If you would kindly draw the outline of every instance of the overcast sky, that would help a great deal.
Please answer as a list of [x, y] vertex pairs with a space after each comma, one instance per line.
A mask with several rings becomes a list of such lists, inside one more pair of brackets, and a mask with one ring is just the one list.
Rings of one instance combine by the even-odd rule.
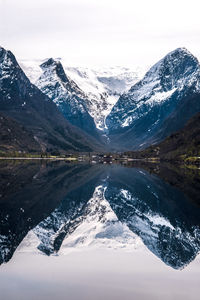
[[70, 65], [90, 65], [103, 65], [107, 66], [112, 65], [130, 66], [139, 65], [150, 66], [170, 51], [178, 47], [185, 47], [200, 59], [200, 0], [126, 0], [0, 0], [0, 45], [7, 49], [12, 50], [18, 59], [38, 59], [50, 57], [62, 57], [68, 60]]

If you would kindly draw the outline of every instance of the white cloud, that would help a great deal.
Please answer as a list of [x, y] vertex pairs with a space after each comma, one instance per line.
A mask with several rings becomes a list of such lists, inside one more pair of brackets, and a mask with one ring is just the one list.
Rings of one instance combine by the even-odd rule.
[[51, 56], [58, 57], [64, 57], [68, 60], [70, 64], [81, 65], [93, 64], [116, 65], [133, 65], [146, 64], [150, 65], [155, 62], [168, 52], [178, 47], [185, 46], [195, 55], [200, 57], [200, 25], [199, 10], [200, 6], [199, 1], [195, 0], [186, 1], [174, 0], [163, 1], [157, 0], [142, 0], [138, 1], [130, 0], [42, 0], [0, 0], [0, 41], [1, 45], [12, 50], [18, 58], [43, 58]]

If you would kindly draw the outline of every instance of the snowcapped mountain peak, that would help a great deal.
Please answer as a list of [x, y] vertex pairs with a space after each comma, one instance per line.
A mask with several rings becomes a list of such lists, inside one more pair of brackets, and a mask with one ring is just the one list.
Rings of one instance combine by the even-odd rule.
[[169, 56], [186, 56], [184, 57], [188, 56], [192, 57], [194, 59], [198, 62], [198, 61], [194, 56], [187, 48], [183, 47], [179, 47], [175, 49], [170, 52], [166, 55], [166, 57]]
[[3, 76], [4, 78], [8, 76], [8, 74], [12, 75], [11, 74], [12, 69], [18, 67], [16, 60], [14, 56], [11, 52], [4, 49], [5, 48], [0, 47], [0, 75], [1, 79]]
[[[58, 60], [52, 59], [54, 58], [49, 58], [40, 65], [41, 68], [43, 72], [44, 76], [49, 77], [47, 76], [51, 77], [53, 75], [57, 77], [57, 80], [60, 80], [62, 84], [63, 83], [69, 83], [70, 81], [70, 80], [66, 75], [62, 65], [60, 61]], [[56, 78], [53, 79], [56, 80]], [[74, 82], [73, 84], [75, 84]], [[71, 82], [72, 84], [72, 81]]]
[[[178, 48], [168, 54], [153, 66], [150, 69], [145, 75], [144, 78], [131, 87], [129, 91], [123, 94], [113, 108], [106, 120], [106, 123], [110, 132], [115, 134], [120, 131], [121, 133], [125, 128], [129, 130], [131, 126], [139, 128], [142, 128], [142, 134], [144, 135], [144, 139], [161, 125], [163, 118], [168, 116], [178, 104], [180, 99], [190, 91], [196, 92], [200, 90], [200, 66], [198, 61], [186, 48]], [[145, 118], [149, 120], [144, 127], [144, 123], [140, 125], [135, 124]], [[166, 106], [163, 112], [160, 108]], [[150, 111], [154, 112], [150, 118]], [[137, 137], [141, 136], [141, 131]], [[135, 143], [137, 138], [136, 136], [135, 136]]]
[[54, 72], [59, 79], [64, 83], [69, 83], [70, 81], [70, 80], [66, 75], [62, 65], [60, 61], [52, 58], [49, 58], [49, 59], [42, 63], [40, 66], [44, 73], [47, 75], [46, 73], [50, 72], [52, 73]]
[[[12, 53], [12, 52], [1, 47], [0, 48], [0, 90], [2, 93], [4, 100], [10, 100], [17, 90], [20, 94], [21, 95], [25, 95], [25, 94], [27, 90], [27, 86], [31, 84], [29, 80], [21, 69], [15, 57]], [[15, 96], [14, 99], [16, 98]]]
[[46, 94], [59, 106], [59, 102], [60, 103], [69, 98], [69, 96], [75, 93], [78, 98], [82, 96], [83, 98], [84, 94], [79, 88], [74, 81], [69, 78], [66, 74], [62, 65], [61, 62], [52, 58], [49, 58], [40, 65], [41, 68], [43, 72], [39, 78], [36, 82], [36, 85]]
[[57, 63], [55, 59], [51, 58], [50, 58], [46, 60], [39, 66], [43, 69], [45, 69], [50, 67], [51, 66], [56, 66]]
[[[198, 60], [186, 48], [178, 48], [168, 54], [154, 65], [149, 70], [141, 80], [132, 86], [130, 90], [122, 95], [114, 106], [106, 119], [106, 123], [111, 139], [111, 141], [114, 145], [123, 144], [126, 149], [137, 149], [144, 148], [153, 143], [157, 143], [171, 133], [181, 128], [193, 113], [198, 112], [199, 103], [191, 106], [188, 102], [189, 110], [185, 111], [183, 107], [187, 107], [187, 102], [191, 96], [200, 92], [200, 66]], [[179, 111], [178, 107], [183, 110], [182, 117], [175, 121], [177, 127], [171, 128], [168, 121], [175, 112]], [[165, 131], [161, 128], [165, 125]]]
[[[187, 77], [193, 77], [194, 73], [196, 72], [199, 74], [200, 65], [196, 57], [195, 57], [185, 48], [178, 48], [168, 54], [157, 63], [153, 66], [150, 69], [145, 75], [143, 79], [143, 83], [156, 82], [161, 85], [164, 91], [175, 88], [175, 87], [182, 88], [186, 84], [192, 84], [193, 79], [196, 80], [196, 78], [190, 78], [190, 82]], [[135, 88], [133, 86], [131, 90]]]
[[[11, 52], [7, 50], [0, 46], [0, 61], [3, 62], [3, 61], [8, 63], [8, 58], [11, 53]], [[9, 61], [11, 62], [10, 58]]]
[[60, 61], [52, 58], [49, 58], [40, 65], [42, 72], [39, 78], [35, 83], [37, 87], [51, 99], [55, 103], [66, 119], [74, 125], [80, 128], [93, 135], [96, 135], [97, 133], [94, 121], [90, 115], [87, 108], [87, 97], [84, 93], [72, 79], [66, 74], [62, 65]]

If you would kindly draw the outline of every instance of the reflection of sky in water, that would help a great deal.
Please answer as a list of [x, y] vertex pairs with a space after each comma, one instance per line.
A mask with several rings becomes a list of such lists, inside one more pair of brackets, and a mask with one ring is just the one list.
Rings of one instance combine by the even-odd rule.
[[125, 252], [121, 249], [115, 250], [102, 250], [81, 251], [64, 256], [55, 257], [55, 256], [48, 257], [41, 255], [37, 255], [17, 253], [15, 257], [15, 261], [10, 261], [7, 265], [3, 265], [0, 270], [0, 286], [2, 299], [11, 300], [43, 299], [76, 300], [82, 299], [87, 300], [93, 299], [98, 300], [106, 299], [113, 300], [120, 300], [124, 299], [129, 300], [136, 299], [140, 300], [147, 299], [160, 299], [195, 300], [199, 299], [199, 268], [200, 258], [196, 258], [188, 267], [182, 271], [177, 271], [163, 264], [153, 255], [149, 252], [145, 251]]

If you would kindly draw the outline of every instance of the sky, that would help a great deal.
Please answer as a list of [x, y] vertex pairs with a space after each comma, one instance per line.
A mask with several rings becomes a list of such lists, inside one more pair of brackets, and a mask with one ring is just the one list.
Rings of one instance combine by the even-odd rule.
[[132, 66], [151, 66], [169, 52], [179, 47], [185, 47], [200, 59], [200, 0], [137, 0], [24, 0], [0, 0], [0, 46], [12, 51], [18, 59], [44, 59], [49, 57], [64, 58], [70, 65], [79, 66]]

